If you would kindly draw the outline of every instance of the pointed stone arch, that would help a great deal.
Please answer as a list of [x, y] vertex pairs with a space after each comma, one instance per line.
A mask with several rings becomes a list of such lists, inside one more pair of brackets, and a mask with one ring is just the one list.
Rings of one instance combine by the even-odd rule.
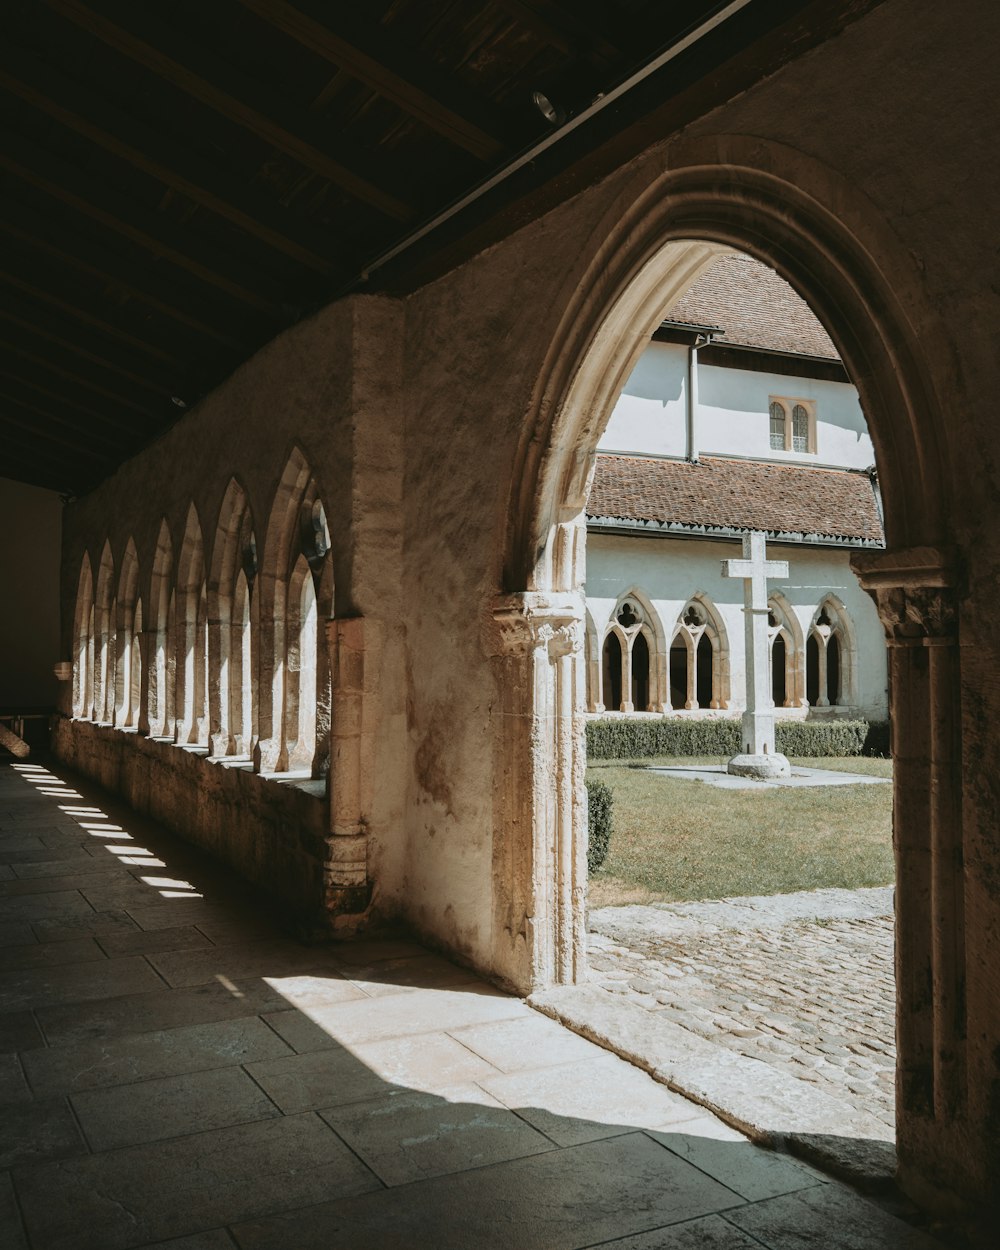
[[[670, 680], [670, 698], [673, 710], [719, 710], [728, 707], [731, 698], [730, 649], [725, 623], [707, 592], [699, 590], [690, 597], [678, 616], [671, 635]], [[686, 671], [683, 686], [684, 699], [681, 703], [677, 697], [682, 688], [675, 652], [683, 646]]]
[[150, 609], [145, 631], [147, 641], [144, 692], [145, 709], [140, 718], [140, 728], [151, 736], [160, 738], [173, 737], [174, 706], [174, 678], [176, 654], [173, 602], [173, 549], [169, 528], [164, 518], [159, 528], [150, 579]]
[[853, 622], [842, 601], [832, 592], [824, 597], [813, 615], [807, 637], [807, 686], [818, 693], [814, 707], [850, 707], [856, 703], [858, 660], [857, 638]]
[[115, 668], [116, 654], [115, 587], [115, 570], [110, 541], [105, 541], [99, 565], [95, 592], [94, 615], [94, 652], [93, 719], [100, 723], [112, 723], [114, 719]]
[[209, 746], [212, 756], [249, 755], [252, 750], [256, 693], [255, 656], [257, 652], [253, 599], [258, 567], [258, 550], [255, 527], [247, 493], [235, 476], [228, 483], [221, 502], [212, 549], [212, 560], [208, 578], [208, 690]]
[[769, 626], [772, 672], [772, 693], [779, 679], [775, 665], [775, 647], [780, 640], [784, 654], [783, 672], [781, 678], [784, 689], [784, 699], [775, 707], [796, 708], [805, 707], [805, 659], [803, 635], [799, 620], [787, 598], [779, 591], [771, 591], [767, 603], [775, 621]]
[[181, 548], [178, 555], [174, 589], [176, 622], [175, 713], [175, 739], [179, 744], [207, 746], [208, 730], [207, 701], [207, 601], [203, 534], [197, 510], [192, 501], [187, 510]]
[[94, 679], [94, 600], [92, 567], [89, 553], [85, 551], [82, 557], [74, 615], [73, 709], [74, 718], [86, 719], [92, 716]]
[[[600, 667], [602, 698], [609, 710], [628, 712], [661, 712], [668, 706], [667, 673], [667, 646], [662, 621], [648, 596], [637, 586], [632, 586], [618, 597], [602, 640], [600, 652]], [[610, 704], [605, 696], [610, 691], [618, 692], [617, 707], [613, 696]]]
[[116, 655], [114, 709], [114, 724], [122, 728], [137, 728], [140, 707], [134, 700], [134, 667], [141, 669], [141, 654], [137, 651], [135, 620], [140, 574], [139, 562], [133, 537], [129, 537], [122, 558], [118, 582], [116, 622]]
[[[254, 752], [255, 768], [263, 773], [288, 770], [292, 757], [315, 776], [325, 771], [329, 760], [330, 682], [325, 630], [320, 624], [331, 615], [333, 599], [331, 543], [327, 519], [318, 484], [303, 451], [296, 445], [291, 451], [277, 485], [268, 520], [258, 580], [259, 619], [258, 700], [258, 732]], [[303, 630], [311, 617], [301, 611], [301, 597], [305, 592], [299, 559], [307, 567], [314, 597], [316, 627], [306, 643], [315, 650], [315, 663], [306, 666], [310, 681], [315, 680], [315, 694], [307, 697], [306, 704], [315, 709], [316, 727], [314, 734], [299, 733], [297, 711], [301, 701], [302, 640], [289, 632]], [[312, 759], [306, 765], [300, 741], [313, 743]], [[293, 746], [287, 735], [293, 721], [297, 728]], [[295, 676], [289, 668], [289, 654], [295, 657]], [[296, 601], [289, 598], [294, 578]]]

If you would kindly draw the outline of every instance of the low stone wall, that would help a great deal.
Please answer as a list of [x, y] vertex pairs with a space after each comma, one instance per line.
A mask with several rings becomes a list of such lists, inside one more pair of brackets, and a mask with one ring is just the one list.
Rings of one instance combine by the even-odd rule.
[[184, 839], [199, 846], [274, 897], [280, 908], [294, 914], [297, 931], [312, 935], [326, 928], [323, 894], [327, 798], [235, 767], [228, 767], [170, 743], [87, 722], [60, 718], [52, 731], [51, 750], [59, 760], [123, 798], [138, 811], [163, 823]]

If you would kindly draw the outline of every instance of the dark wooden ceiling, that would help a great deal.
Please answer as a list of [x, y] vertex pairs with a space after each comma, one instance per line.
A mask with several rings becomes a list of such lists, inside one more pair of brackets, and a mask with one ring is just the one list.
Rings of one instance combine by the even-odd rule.
[[[92, 0], [6, 0], [0, 70], [4, 124], [0, 157], [0, 475], [80, 495], [154, 438], [272, 336], [356, 284], [373, 260], [579, 113], [688, 31], [728, 6], [703, 0], [425, 0]], [[456, 241], [481, 240], [485, 220], [515, 227], [543, 185], [650, 111], [640, 96], [536, 161], [509, 184], [423, 238], [412, 254], [422, 277], [457, 257]], [[666, 95], [683, 94], [751, 44], [784, 28], [787, 56], [802, 45], [789, 21], [817, 4], [752, 0], [674, 63]], [[870, 0], [826, 1], [841, 16], [870, 6]], [[541, 91], [561, 113], [554, 123], [543, 117], [533, 95]], [[406, 266], [398, 260], [386, 273], [405, 284]]]

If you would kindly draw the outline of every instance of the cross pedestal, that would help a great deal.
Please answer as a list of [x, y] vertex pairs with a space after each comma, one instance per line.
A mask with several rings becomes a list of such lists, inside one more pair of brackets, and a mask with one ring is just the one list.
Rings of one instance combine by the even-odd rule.
[[765, 535], [761, 532], [753, 531], [743, 538], [743, 559], [723, 560], [723, 576], [743, 579], [745, 600], [746, 706], [741, 725], [743, 751], [728, 762], [727, 771], [732, 774], [764, 779], [791, 775], [787, 757], [776, 752], [769, 649], [767, 578], [788, 578], [788, 562], [766, 559]]

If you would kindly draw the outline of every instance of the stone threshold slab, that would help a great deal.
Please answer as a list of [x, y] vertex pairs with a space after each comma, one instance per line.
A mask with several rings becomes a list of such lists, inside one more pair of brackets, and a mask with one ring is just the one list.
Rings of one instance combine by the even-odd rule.
[[612, 996], [596, 986], [563, 986], [536, 993], [527, 1000], [529, 1006], [650, 1073], [655, 1079], [707, 1109], [761, 1145], [795, 1155], [871, 1194], [891, 1190], [896, 1172], [895, 1146], [885, 1125], [848, 1104], [758, 1060], [743, 1056], [697, 1035], [643, 1007]]

